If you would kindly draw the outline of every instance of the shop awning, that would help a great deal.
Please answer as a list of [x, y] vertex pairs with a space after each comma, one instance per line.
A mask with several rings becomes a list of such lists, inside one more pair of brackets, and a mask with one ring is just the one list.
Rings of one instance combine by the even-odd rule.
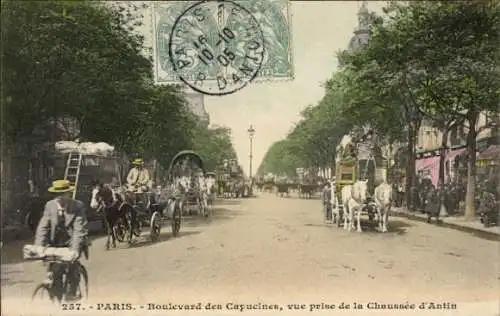
[[416, 170], [423, 170], [431, 168], [436, 164], [439, 162], [439, 156], [434, 156], [425, 158], [417, 159], [416, 162]]
[[427, 171], [429, 175], [432, 182], [435, 186], [437, 183], [438, 177], [439, 161], [440, 157], [438, 156], [433, 156], [431, 157], [423, 158], [416, 160], [416, 171], [419, 172]]
[[478, 156], [478, 160], [500, 160], [500, 145], [490, 145], [488, 148], [481, 152]]
[[456, 157], [461, 155], [466, 152], [467, 149], [465, 148], [459, 148], [461, 149], [456, 149], [452, 150], [447, 153], [446, 158], [447, 161], [451, 161], [453, 162]]

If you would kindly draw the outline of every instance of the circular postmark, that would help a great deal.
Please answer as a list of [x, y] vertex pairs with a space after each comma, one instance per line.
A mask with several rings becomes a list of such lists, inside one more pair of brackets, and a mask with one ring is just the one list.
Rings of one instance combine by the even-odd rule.
[[170, 61], [180, 80], [198, 92], [210, 95], [225, 95], [233, 93], [243, 88], [256, 77], [263, 63], [265, 47], [263, 33], [255, 17], [245, 8], [231, 1], [203, 1], [188, 7], [175, 21], [172, 28], [168, 47]]

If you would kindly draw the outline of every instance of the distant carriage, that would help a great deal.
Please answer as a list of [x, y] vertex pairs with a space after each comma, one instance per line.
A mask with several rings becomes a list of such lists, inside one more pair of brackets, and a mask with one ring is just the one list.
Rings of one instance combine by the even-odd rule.
[[205, 172], [202, 158], [195, 152], [191, 150], [185, 150], [178, 153], [172, 160], [169, 169], [169, 175], [171, 182], [176, 186], [176, 200], [178, 201], [183, 213], [190, 213], [192, 209], [196, 209], [197, 213], [204, 216], [207, 216], [206, 204], [205, 204], [203, 192], [204, 189], [201, 184], [203, 181]]
[[[43, 183], [49, 179], [68, 179], [75, 187], [75, 189], [73, 197], [81, 201], [87, 206], [89, 206], [92, 198], [92, 181], [98, 179], [103, 183], [110, 184], [114, 186], [120, 186], [123, 173], [123, 169], [126, 162], [124, 158], [115, 152], [109, 153], [100, 151], [82, 150], [79, 148], [79, 144], [73, 142], [59, 142], [55, 144], [55, 151], [43, 151], [46, 162], [49, 166], [44, 170], [35, 170], [41, 175], [35, 181], [40, 187], [39, 195], [26, 199], [24, 205], [22, 205], [18, 211], [23, 223], [27, 224], [34, 233], [43, 212], [43, 208], [45, 204], [53, 196], [46, 192], [47, 186]], [[89, 207], [86, 214], [89, 221], [101, 221], [103, 217], [94, 210]], [[67, 146], [62, 148], [61, 143]], [[73, 146], [69, 147], [69, 143]]]
[[224, 198], [229, 190], [229, 183], [230, 177], [229, 173], [223, 172], [225, 171], [221, 171], [216, 173], [217, 192], [217, 196], [220, 197]]
[[[66, 141], [60, 141], [53, 144], [52, 150], [42, 150], [39, 154], [44, 157], [44, 162], [48, 165], [46, 170], [41, 170], [41, 166], [33, 167], [33, 171], [38, 175], [37, 184], [40, 185], [41, 192], [40, 196], [33, 199], [29, 199], [26, 206], [20, 211], [31, 229], [35, 229], [41, 216], [45, 202], [53, 197], [46, 193], [46, 186], [43, 185], [44, 180], [51, 179], [67, 179], [75, 188], [73, 197], [83, 202], [87, 206], [91, 205], [93, 186], [93, 180], [98, 180], [102, 183], [108, 184], [114, 187], [119, 187], [122, 183], [124, 169], [127, 162], [126, 156], [116, 151], [114, 147], [102, 142], [98, 143], [86, 142], [81, 143]], [[105, 226], [101, 215], [93, 209], [88, 206], [86, 216], [89, 221], [102, 221], [104, 230]], [[45, 179], [42, 179], [42, 172]]]
[[281, 179], [277, 179], [275, 186], [276, 186], [276, 195], [278, 195], [281, 197], [285, 196], [289, 197], [291, 186], [292, 188], [293, 184], [291, 180], [287, 178], [279, 178]]
[[265, 192], [272, 192], [273, 188], [275, 187], [275, 183], [273, 179], [265, 179], [262, 183], [262, 191]]
[[252, 197], [253, 195], [253, 181], [250, 179], [246, 179], [248, 180], [244, 180], [244, 184], [243, 197], [247, 198], [248, 197]]
[[316, 180], [311, 178], [307, 178], [305, 179], [301, 179], [298, 184], [297, 187], [298, 193], [300, 198], [311, 198], [317, 193], [321, 186], [320, 185]]
[[236, 198], [249, 196], [251, 191], [251, 187], [245, 180], [241, 167], [235, 164], [234, 160], [232, 165], [228, 165], [220, 166], [217, 175], [217, 184], [218, 190], [217, 192], [219, 197], [228, 198]]

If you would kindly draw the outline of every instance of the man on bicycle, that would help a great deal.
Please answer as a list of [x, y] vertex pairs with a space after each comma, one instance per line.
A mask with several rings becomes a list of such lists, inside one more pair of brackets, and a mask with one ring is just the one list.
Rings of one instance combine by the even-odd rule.
[[[87, 244], [87, 222], [84, 203], [72, 198], [73, 187], [68, 180], [55, 180], [48, 191], [55, 194], [54, 198], [46, 203], [42, 217], [38, 225], [35, 237], [35, 245], [46, 247], [69, 247], [73, 252], [73, 262], [79, 258], [82, 251], [86, 250]], [[69, 290], [66, 296], [66, 300], [78, 300], [77, 293], [80, 277], [78, 264], [71, 263], [68, 270], [68, 277]], [[63, 280], [53, 280], [60, 282]]]

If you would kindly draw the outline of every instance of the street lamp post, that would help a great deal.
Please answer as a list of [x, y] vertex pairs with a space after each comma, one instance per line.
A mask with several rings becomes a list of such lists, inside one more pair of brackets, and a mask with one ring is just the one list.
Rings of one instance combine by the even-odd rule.
[[248, 130], [248, 131], [248, 132], [250, 140], [250, 144], [249, 165], [249, 176], [251, 180], [252, 178], [252, 161], [253, 155], [252, 157], [253, 149], [253, 138], [255, 134], [255, 130], [251, 124]]

